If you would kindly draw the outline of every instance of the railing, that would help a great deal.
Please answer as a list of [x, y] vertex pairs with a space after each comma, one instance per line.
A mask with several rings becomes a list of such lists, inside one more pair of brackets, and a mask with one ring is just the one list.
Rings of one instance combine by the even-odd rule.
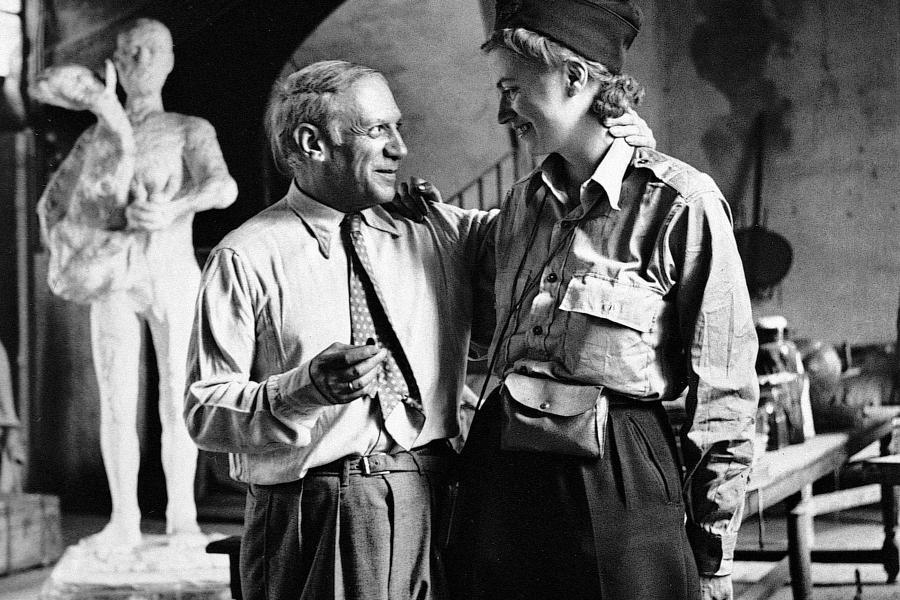
[[524, 174], [522, 153], [515, 148], [504, 155], [493, 165], [485, 170], [475, 178], [447, 199], [446, 202], [465, 208], [477, 208], [483, 210], [498, 207], [502, 201], [508, 188]]

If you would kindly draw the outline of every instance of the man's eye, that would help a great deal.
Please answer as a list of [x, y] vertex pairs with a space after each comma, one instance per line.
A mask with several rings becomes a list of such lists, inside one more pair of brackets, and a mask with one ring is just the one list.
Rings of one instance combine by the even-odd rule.
[[518, 92], [518, 90], [514, 88], [501, 88], [500, 92], [502, 97], [507, 100], [513, 99]]
[[377, 125], [368, 129], [367, 133], [369, 137], [373, 138], [377, 138], [384, 134], [387, 128], [383, 125]]

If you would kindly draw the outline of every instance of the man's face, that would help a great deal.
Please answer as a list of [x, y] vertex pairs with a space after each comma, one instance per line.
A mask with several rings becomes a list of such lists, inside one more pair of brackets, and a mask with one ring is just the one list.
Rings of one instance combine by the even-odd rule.
[[565, 69], [553, 69], [524, 60], [509, 50], [501, 48], [491, 53], [500, 99], [498, 123], [511, 125], [517, 136], [526, 143], [533, 154], [538, 155], [562, 151], [577, 132], [575, 125], [578, 116], [568, 107]]
[[385, 80], [381, 76], [373, 75], [360, 79], [348, 89], [334, 98], [333, 133], [337, 133], [334, 140], [324, 140], [328, 151], [328, 159], [326, 163], [335, 199], [346, 213], [388, 202], [394, 198], [397, 172], [407, 150], [399, 130], [401, 113]]
[[116, 50], [113, 58], [120, 83], [128, 95], [137, 94], [151, 94], [161, 92], [166, 79], [172, 69], [174, 62], [171, 39], [167, 33], [159, 29], [151, 27], [141, 27], [122, 33], [118, 37]]

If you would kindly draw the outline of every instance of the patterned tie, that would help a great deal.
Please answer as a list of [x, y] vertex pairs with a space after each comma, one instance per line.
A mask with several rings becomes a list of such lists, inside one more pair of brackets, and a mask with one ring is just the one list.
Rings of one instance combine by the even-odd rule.
[[393, 431], [389, 417], [398, 403], [403, 402], [408, 408], [407, 412], [416, 431], [420, 431], [425, 419], [418, 389], [410, 367], [388, 316], [380, 289], [374, 277], [360, 227], [361, 213], [348, 213], [342, 224], [342, 236], [348, 256], [350, 268], [350, 300], [352, 343], [356, 345], [365, 344], [370, 340], [380, 342], [388, 351], [388, 356], [383, 363], [383, 370], [378, 379], [380, 385], [377, 395], [387, 431], [398, 441], [406, 437]]

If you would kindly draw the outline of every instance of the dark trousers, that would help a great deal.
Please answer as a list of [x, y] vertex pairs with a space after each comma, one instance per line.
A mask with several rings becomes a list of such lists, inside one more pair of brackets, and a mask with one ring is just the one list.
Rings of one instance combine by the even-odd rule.
[[240, 560], [243, 597], [247, 600], [368, 600], [374, 599], [421, 600], [443, 600], [447, 595], [444, 569], [433, 540], [438, 518], [446, 492], [446, 474], [424, 471], [420, 472], [398, 472], [369, 476], [358, 475], [310, 474], [301, 481], [275, 485], [251, 485], [248, 492]]
[[449, 578], [455, 597], [461, 600], [504, 598], [509, 600], [596, 599], [609, 600], [691, 600], [700, 598], [698, 573], [686, 536], [679, 470], [670, 425], [661, 403], [612, 403], [603, 458], [593, 459], [534, 452], [509, 452], [500, 450], [500, 397], [496, 389], [476, 416], [461, 456], [459, 488], [448, 555]]

